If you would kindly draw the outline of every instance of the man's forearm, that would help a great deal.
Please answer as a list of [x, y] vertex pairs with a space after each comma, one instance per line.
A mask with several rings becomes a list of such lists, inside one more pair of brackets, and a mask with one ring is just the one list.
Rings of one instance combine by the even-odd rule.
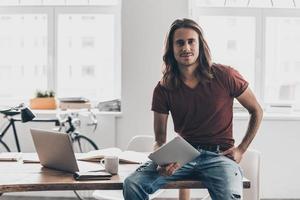
[[161, 143], [155, 142], [154, 145], [154, 152], [156, 150], [164, 144], [165, 143]]
[[166, 142], [166, 138], [167, 124], [168, 114], [162, 114], [154, 112], [154, 127], [155, 139], [154, 150], [155, 150], [161, 146]]
[[250, 114], [250, 118], [247, 130], [245, 135], [242, 141], [238, 146], [238, 148], [245, 152], [250, 144], [254, 138], [257, 132], [261, 122], [263, 116], [263, 112], [261, 108], [259, 109]]
[[166, 141], [166, 134], [156, 134], [155, 140], [156, 140], [154, 144], [154, 151], [163, 145]]
[[156, 131], [155, 133], [155, 137], [154, 150], [158, 149], [159, 147], [163, 145], [166, 141], [166, 132], [164, 131]]

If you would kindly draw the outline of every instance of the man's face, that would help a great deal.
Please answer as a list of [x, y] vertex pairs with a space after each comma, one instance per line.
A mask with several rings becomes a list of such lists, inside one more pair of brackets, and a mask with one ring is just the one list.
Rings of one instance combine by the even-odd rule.
[[180, 68], [181, 67], [188, 67], [193, 66], [198, 64], [197, 60], [199, 55], [199, 44], [198, 33], [192, 29], [190, 28], [180, 28], [175, 31], [173, 39], [173, 52], [176, 60]]

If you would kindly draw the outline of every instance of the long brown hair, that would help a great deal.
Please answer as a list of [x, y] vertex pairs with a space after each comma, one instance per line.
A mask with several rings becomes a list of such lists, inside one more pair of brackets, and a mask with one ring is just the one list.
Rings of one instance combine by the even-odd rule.
[[203, 36], [201, 27], [194, 21], [190, 19], [182, 18], [184, 19], [178, 19], [173, 22], [171, 26], [165, 42], [165, 45], [163, 59], [164, 63], [163, 78], [162, 82], [165, 87], [169, 89], [177, 89], [181, 82], [180, 73], [177, 62], [174, 55], [173, 48], [173, 40], [175, 31], [180, 28], [188, 28], [192, 29], [198, 33], [199, 45], [199, 51], [198, 62], [199, 64], [196, 70], [197, 75], [200, 77], [200, 82], [212, 80], [213, 76], [210, 69], [212, 64], [210, 50]]

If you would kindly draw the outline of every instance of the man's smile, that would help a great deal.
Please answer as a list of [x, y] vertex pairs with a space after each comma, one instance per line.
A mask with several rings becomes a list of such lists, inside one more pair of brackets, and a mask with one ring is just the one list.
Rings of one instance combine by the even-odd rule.
[[191, 53], [183, 53], [179, 55], [181, 56], [179, 57], [189, 57], [194, 55]]

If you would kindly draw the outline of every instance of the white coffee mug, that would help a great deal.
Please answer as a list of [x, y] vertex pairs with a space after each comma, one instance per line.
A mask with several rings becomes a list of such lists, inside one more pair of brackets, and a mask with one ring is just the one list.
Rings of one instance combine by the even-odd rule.
[[114, 174], [118, 174], [119, 160], [120, 159], [116, 156], [105, 156], [104, 158], [100, 160], [100, 165], [102, 165], [105, 169], [108, 172], [114, 175]]

